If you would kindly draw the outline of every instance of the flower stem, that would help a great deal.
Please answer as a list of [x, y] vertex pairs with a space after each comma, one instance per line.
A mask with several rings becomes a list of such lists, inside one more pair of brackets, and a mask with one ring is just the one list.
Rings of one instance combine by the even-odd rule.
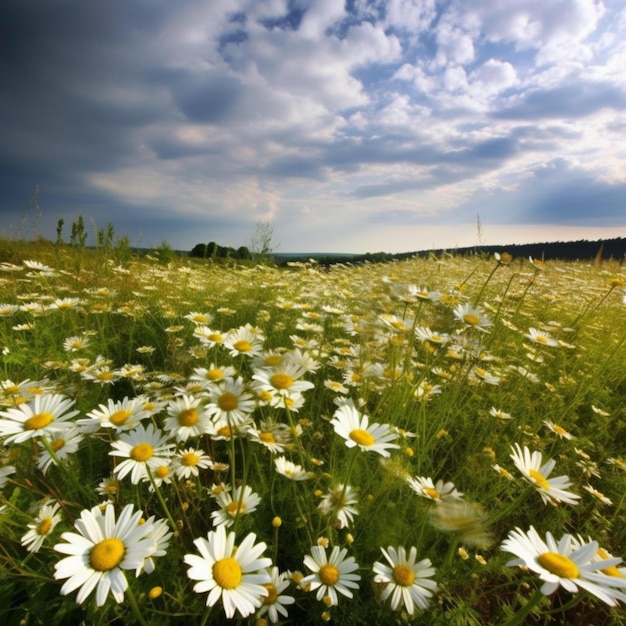
[[503, 625], [506, 626], [517, 626], [523, 623], [524, 618], [534, 609], [544, 596], [540, 589], [537, 589], [529, 599], [513, 617]]
[[142, 626], [149, 626], [145, 620], [142, 615], [140, 610], [135, 596], [130, 586], [130, 584], [126, 590], [126, 595], [128, 599], [131, 609], [136, 618], [138, 623]]
[[176, 538], [179, 534], [178, 527], [172, 516], [172, 515], [161, 493], [160, 489], [155, 480], [149, 467], [146, 465], [147, 472], [151, 483], [155, 493], [172, 527], [173, 533]]

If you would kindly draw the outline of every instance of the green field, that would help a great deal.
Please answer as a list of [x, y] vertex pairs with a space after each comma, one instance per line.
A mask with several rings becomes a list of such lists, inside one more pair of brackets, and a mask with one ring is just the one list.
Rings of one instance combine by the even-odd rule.
[[2, 241], [0, 247], [0, 580], [0, 612], [5, 624], [219, 624], [223, 623], [488, 625], [493, 624], [626, 625], [626, 569], [618, 558], [626, 552], [626, 272], [617, 262], [534, 262], [527, 258], [449, 256], [321, 268], [313, 262], [278, 268], [265, 264], [216, 263], [173, 256], [162, 258], [33, 242]]

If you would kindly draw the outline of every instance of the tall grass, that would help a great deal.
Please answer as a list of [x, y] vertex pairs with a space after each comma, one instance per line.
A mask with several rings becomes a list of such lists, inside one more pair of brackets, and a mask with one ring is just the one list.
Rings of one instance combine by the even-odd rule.
[[[182, 258], [160, 260], [84, 250], [4, 241], [0, 270], [0, 349], [2, 353], [0, 436], [4, 440], [0, 465], [0, 610], [7, 624], [228, 623], [222, 599], [207, 606], [207, 592], [195, 592], [187, 555], [198, 555], [198, 539], [215, 540], [216, 524], [226, 519], [240, 546], [251, 532], [284, 580], [288, 617], [268, 611], [271, 601], [241, 620], [258, 624], [277, 616], [282, 623], [397, 624], [626, 624], [622, 604], [612, 608], [589, 592], [560, 590], [545, 597], [537, 573], [506, 565], [514, 557], [500, 548], [513, 528], [597, 541], [605, 553], [620, 555], [626, 550], [626, 458], [625, 454], [626, 330], [624, 272], [618, 264], [566, 263], [451, 256], [320, 270], [313, 264], [297, 264], [285, 270], [266, 266], [217, 266]], [[77, 603], [77, 590], [67, 591], [57, 565], [66, 555], [59, 551], [83, 513], [111, 501], [118, 516], [130, 504], [151, 524], [158, 519], [173, 533], [159, 544], [150, 567], [125, 571], [129, 586], [120, 603], [111, 595], [99, 604], [93, 594]], [[374, 571], [375, 563], [388, 564], [381, 549], [402, 547], [431, 562], [436, 590], [423, 594], [425, 608], [393, 607]], [[12, 412], [53, 393], [72, 400], [77, 449], [66, 455], [70, 430], [24, 429], [24, 441], [14, 442], [7, 429]], [[332, 593], [319, 599], [305, 560], [315, 546], [344, 549], [357, 565], [358, 588], [332, 602]], [[150, 426], [166, 440], [165, 470], [147, 462], [147, 474], [134, 483], [130, 474], [117, 480], [124, 457], [109, 454], [133, 433]], [[524, 478], [510, 457], [515, 444], [557, 462], [552, 476], [568, 476], [576, 503], [542, 499], [536, 483]], [[374, 423], [383, 426], [393, 447], [380, 454], [358, 438]], [[335, 425], [343, 410], [368, 419], [344, 439]], [[183, 403], [204, 426], [198, 434], [181, 431]], [[275, 470], [279, 456], [299, 466], [302, 477]], [[41, 506], [59, 503], [54, 524], [42, 523]], [[138, 422], [129, 429], [118, 413], [128, 406]], [[30, 527], [40, 542], [35, 551], [24, 538]], [[626, 577], [619, 564], [614, 580]]]

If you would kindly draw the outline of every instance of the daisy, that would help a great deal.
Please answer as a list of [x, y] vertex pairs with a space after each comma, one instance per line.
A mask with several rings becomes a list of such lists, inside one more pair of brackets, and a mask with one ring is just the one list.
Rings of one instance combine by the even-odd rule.
[[82, 349], [86, 348], [89, 344], [89, 338], [85, 336], [72, 336], [65, 339], [63, 343], [63, 347], [66, 352], [75, 352]]
[[0, 438], [4, 437], [4, 444], [19, 443], [45, 434], [52, 437], [71, 426], [68, 420], [78, 414], [78, 410], [72, 410], [74, 400], [59, 394], [36, 395], [33, 401], [0, 412]]
[[583, 488], [605, 505], [612, 506], [613, 504], [610, 498], [598, 491], [589, 484], [583, 486]]
[[543, 583], [540, 591], [545, 595], [550, 595], [560, 587], [572, 593], [576, 593], [581, 589], [586, 590], [610, 606], [616, 606], [618, 602], [626, 600], [626, 595], [617, 589], [626, 589], [626, 578], [610, 576], [603, 573], [604, 569], [617, 565], [622, 559], [614, 558], [597, 561], [593, 559], [599, 548], [597, 541], [581, 543], [567, 533], [557, 542], [551, 533], [547, 531], [545, 540], [541, 538], [532, 525], [526, 533], [519, 528], [511, 531], [501, 546], [502, 551], [514, 554], [517, 558], [508, 562], [506, 566], [523, 566], [538, 574]]
[[[152, 515], [147, 521], [151, 528], [146, 537], [152, 540], [154, 547], [154, 551], [150, 556], [145, 558], [136, 570], [135, 574], [137, 577], [144, 571], [149, 574], [153, 572], [155, 568], [154, 557], [165, 556], [169, 542], [173, 534], [167, 522], [162, 519], [156, 519]], [[146, 523], [141, 518], [138, 523], [142, 525]]]
[[282, 593], [290, 584], [289, 574], [287, 572], [279, 573], [278, 567], [274, 566], [265, 570], [271, 581], [262, 585], [268, 590], [268, 595], [263, 598], [263, 602], [261, 608], [256, 612], [256, 617], [259, 618], [266, 614], [272, 623], [277, 623], [280, 619], [279, 615], [285, 618], [289, 616], [285, 605], [290, 605], [295, 603], [295, 599], [291, 596], [285, 595]]
[[120, 431], [131, 430], [137, 427], [141, 420], [149, 417], [150, 413], [146, 411], [143, 399], [135, 397], [131, 399], [125, 397], [121, 400], [116, 402], [109, 398], [106, 405], [101, 404], [95, 409], [86, 414], [86, 418], [77, 421], [78, 425], [84, 428], [85, 432], [94, 433], [99, 427], [116, 429]]
[[549, 429], [560, 437], [560, 438], [564, 438], [570, 440], [575, 438], [573, 435], [563, 428], [549, 420], [544, 420], [543, 422]]
[[452, 482], [445, 482], [441, 479], [435, 484], [432, 478], [428, 477], [408, 477], [407, 481], [410, 487], [419, 495], [423, 497], [437, 502], [441, 502], [445, 500], [458, 499], [462, 498], [464, 494], [457, 490]]
[[171, 436], [175, 436], [177, 441], [185, 442], [191, 437], [198, 437], [204, 434], [214, 434], [214, 429], [211, 418], [202, 403], [202, 399], [189, 394], [185, 394], [172, 400], [168, 404], [166, 408], [167, 414], [163, 427]]
[[204, 346], [212, 347], [223, 344], [224, 340], [224, 335], [219, 331], [214, 330], [205, 325], [199, 325], [194, 328], [193, 334]]
[[459, 304], [454, 307], [453, 314], [456, 319], [464, 324], [469, 328], [475, 328], [483, 332], [488, 332], [486, 327], [493, 326], [492, 322], [482, 309], [468, 304]]
[[271, 559], [261, 556], [267, 545], [262, 542], [255, 545], [256, 535], [252, 533], [248, 534], [239, 545], [235, 546], [235, 532], [226, 533], [225, 526], [218, 526], [216, 530], [208, 533], [207, 538], [196, 538], [194, 544], [201, 555], [185, 554], [184, 561], [189, 567], [187, 574], [190, 579], [198, 581], [193, 588], [196, 593], [209, 592], [206, 601], [207, 606], [213, 606], [221, 599], [227, 619], [232, 618], [237, 610], [243, 619], [262, 606], [263, 599], [269, 596], [269, 591], [266, 585], [272, 582], [266, 570], [271, 564]]
[[251, 428], [246, 432], [250, 440], [267, 448], [272, 454], [285, 452], [284, 451], [287, 444], [277, 439], [273, 430], [262, 430], [254, 428]]
[[525, 445], [523, 451], [518, 443], [510, 448], [514, 451], [510, 456], [525, 479], [537, 489], [544, 503], [557, 505], [560, 501], [573, 505], [581, 497], [566, 490], [572, 483], [566, 475], [547, 480], [556, 463], [553, 459], [549, 459], [546, 463], [542, 465], [542, 453], [536, 450], [532, 454]]
[[233, 492], [222, 491], [215, 498], [221, 509], [211, 512], [214, 527], [222, 525], [228, 527], [232, 526], [238, 516], [250, 514], [254, 512], [262, 499], [255, 493], [249, 485], [237, 487]]
[[240, 355], [251, 356], [255, 356], [261, 353], [262, 349], [262, 345], [265, 338], [258, 330], [253, 328], [250, 324], [246, 325], [228, 332], [224, 338], [223, 343], [224, 347], [229, 350], [232, 357], [236, 357]]
[[456, 533], [463, 543], [482, 548], [488, 548], [493, 542], [493, 536], [487, 528], [488, 517], [479, 505], [459, 499], [452, 499], [444, 501], [429, 510], [430, 523], [441, 532]]
[[508, 420], [512, 419], [512, 415], [494, 407], [492, 407], [489, 412], [490, 413], [488, 414], [501, 420]]
[[369, 418], [358, 411], [352, 402], [346, 402], [335, 411], [334, 416], [330, 423], [334, 426], [335, 432], [346, 440], [346, 446], [350, 448], [357, 446], [364, 451], [374, 451], [385, 457], [391, 456], [387, 449], [396, 449], [400, 447], [396, 444], [391, 442], [397, 438], [397, 434], [387, 425], [382, 425], [375, 423], [369, 424]]
[[[39, 456], [37, 462], [38, 469], [45, 474], [52, 464], [56, 465], [58, 461], [62, 461], [69, 457], [70, 454], [74, 454], [78, 449], [85, 436], [78, 427], [70, 427], [50, 438], [44, 437], [37, 442], [39, 449]], [[41, 441], [45, 438], [54, 455], [50, 453], [48, 447]]]
[[253, 385], [253, 389], [257, 392], [267, 392], [269, 396], [269, 403], [273, 406], [285, 406], [284, 399], [300, 395], [301, 393], [314, 387], [314, 383], [300, 379], [306, 373], [305, 369], [293, 363], [285, 361], [282, 365], [270, 368], [256, 370], [252, 377], [256, 381]]
[[429, 558], [423, 559], [416, 563], [417, 551], [416, 547], [411, 547], [407, 556], [405, 546], [399, 546], [397, 550], [389, 545], [387, 550], [380, 548], [389, 565], [377, 561], [372, 565], [375, 573], [374, 582], [384, 585], [381, 594], [381, 599], [384, 603], [391, 596], [391, 609], [395, 611], [404, 608], [409, 615], [413, 615], [417, 607], [425, 610], [428, 606], [429, 600], [437, 589], [437, 583], [430, 578], [436, 573]]
[[211, 313], [190, 312], [190, 313], [184, 316], [184, 318], [189, 320], [196, 325], [205, 325], [211, 323], [213, 317]]
[[130, 473], [132, 483], [136, 484], [149, 477], [148, 469], [152, 470], [157, 466], [166, 464], [174, 444], [167, 443], [167, 437], [151, 423], [145, 428], [141, 423], [137, 429], [126, 433], [121, 433], [119, 440], [112, 443], [113, 450], [108, 455], [125, 458], [122, 462], [114, 468], [114, 472], [120, 480]]
[[353, 597], [352, 589], [358, 589], [357, 581], [361, 579], [361, 575], [354, 573], [359, 567], [353, 556], [346, 558], [347, 548], [340, 549], [338, 545], [333, 548], [329, 558], [324, 547], [318, 545], [311, 548], [311, 554], [304, 557], [304, 565], [313, 573], [301, 579], [301, 585], [314, 592], [317, 588], [316, 600], [323, 600], [328, 606], [338, 604], [338, 593], [349, 598]]
[[182, 479], [187, 479], [192, 476], [197, 477], [200, 469], [211, 468], [213, 464], [211, 459], [206, 453], [201, 450], [190, 447], [176, 453], [173, 459], [173, 467], [177, 478]]
[[358, 509], [356, 508], [357, 500], [355, 492], [351, 486], [342, 484], [338, 484], [329, 489], [326, 495], [324, 495], [317, 508], [325, 515], [333, 515], [336, 520], [336, 525], [340, 528], [344, 528], [349, 526], [353, 523], [355, 515], [358, 515]]
[[523, 335], [532, 342], [551, 347], [555, 347], [559, 346], [559, 342], [552, 337], [547, 333], [538, 330], [534, 328], [529, 328], [528, 334]]
[[289, 479], [295, 481], [301, 481], [311, 479], [315, 477], [315, 472], [306, 471], [303, 467], [292, 462], [281, 456], [274, 460], [276, 472]]
[[67, 579], [61, 589], [61, 595], [66, 595], [79, 588], [76, 600], [81, 605], [95, 589], [97, 606], [103, 606], [110, 591], [116, 602], [122, 603], [128, 584], [124, 570], [136, 570], [146, 559], [155, 553], [155, 542], [151, 536], [153, 526], [151, 522], [139, 523], [142, 516], [142, 511], [133, 512], [134, 504], [125, 505], [116, 523], [114, 507], [110, 502], [102, 508], [97, 506], [89, 510], [83, 510], [74, 525], [78, 533], [64, 532], [61, 537], [66, 543], [55, 544], [54, 549], [68, 556], [55, 564], [54, 579]]
[[0, 468], [0, 488], [4, 487], [8, 480], [8, 477], [16, 472], [16, 467], [11, 465], [7, 465]]
[[42, 506], [34, 520], [34, 523], [28, 524], [29, 531], [21, 538], [21, 545], [25, 547], [29, 552], [38, 552], [42, 545], [46, 537], [50, 535], [54, 528], [61, 519], [61, 515], [58, 513], [60, 506], [56, 501], [52, 504], [46, 504]]
[[221, 420], [225, 420], [234, 425], [238, 425], [244, 423], [255, 408], [255, 401], [252, 394], [245, 390], [244, 381], [239, 377], [234, 379], [230, 378], [225, 379], [218, 387], [211, 392], [211, 398], [206, 407], [206, 411], [213, 421], [215, 423]]

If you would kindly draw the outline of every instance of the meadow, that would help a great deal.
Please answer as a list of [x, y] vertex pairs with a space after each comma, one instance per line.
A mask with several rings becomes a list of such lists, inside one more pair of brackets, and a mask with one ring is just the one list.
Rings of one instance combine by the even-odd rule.
[[279, 269], [269, 264], [213, 263], [192, 258], [143, 256], [33, 242], [3, 241], [0, 251], [0, 614], [5, 625], [70, 624], [386, 624], [471, 625], [626, 624], [626, 570], [620, 558], [626, 551], [626, 272], [618, 262], [544, 262], [526, 258], [442, 255], [382, 264], [341, 264], [321, 269], [313, 261]]

